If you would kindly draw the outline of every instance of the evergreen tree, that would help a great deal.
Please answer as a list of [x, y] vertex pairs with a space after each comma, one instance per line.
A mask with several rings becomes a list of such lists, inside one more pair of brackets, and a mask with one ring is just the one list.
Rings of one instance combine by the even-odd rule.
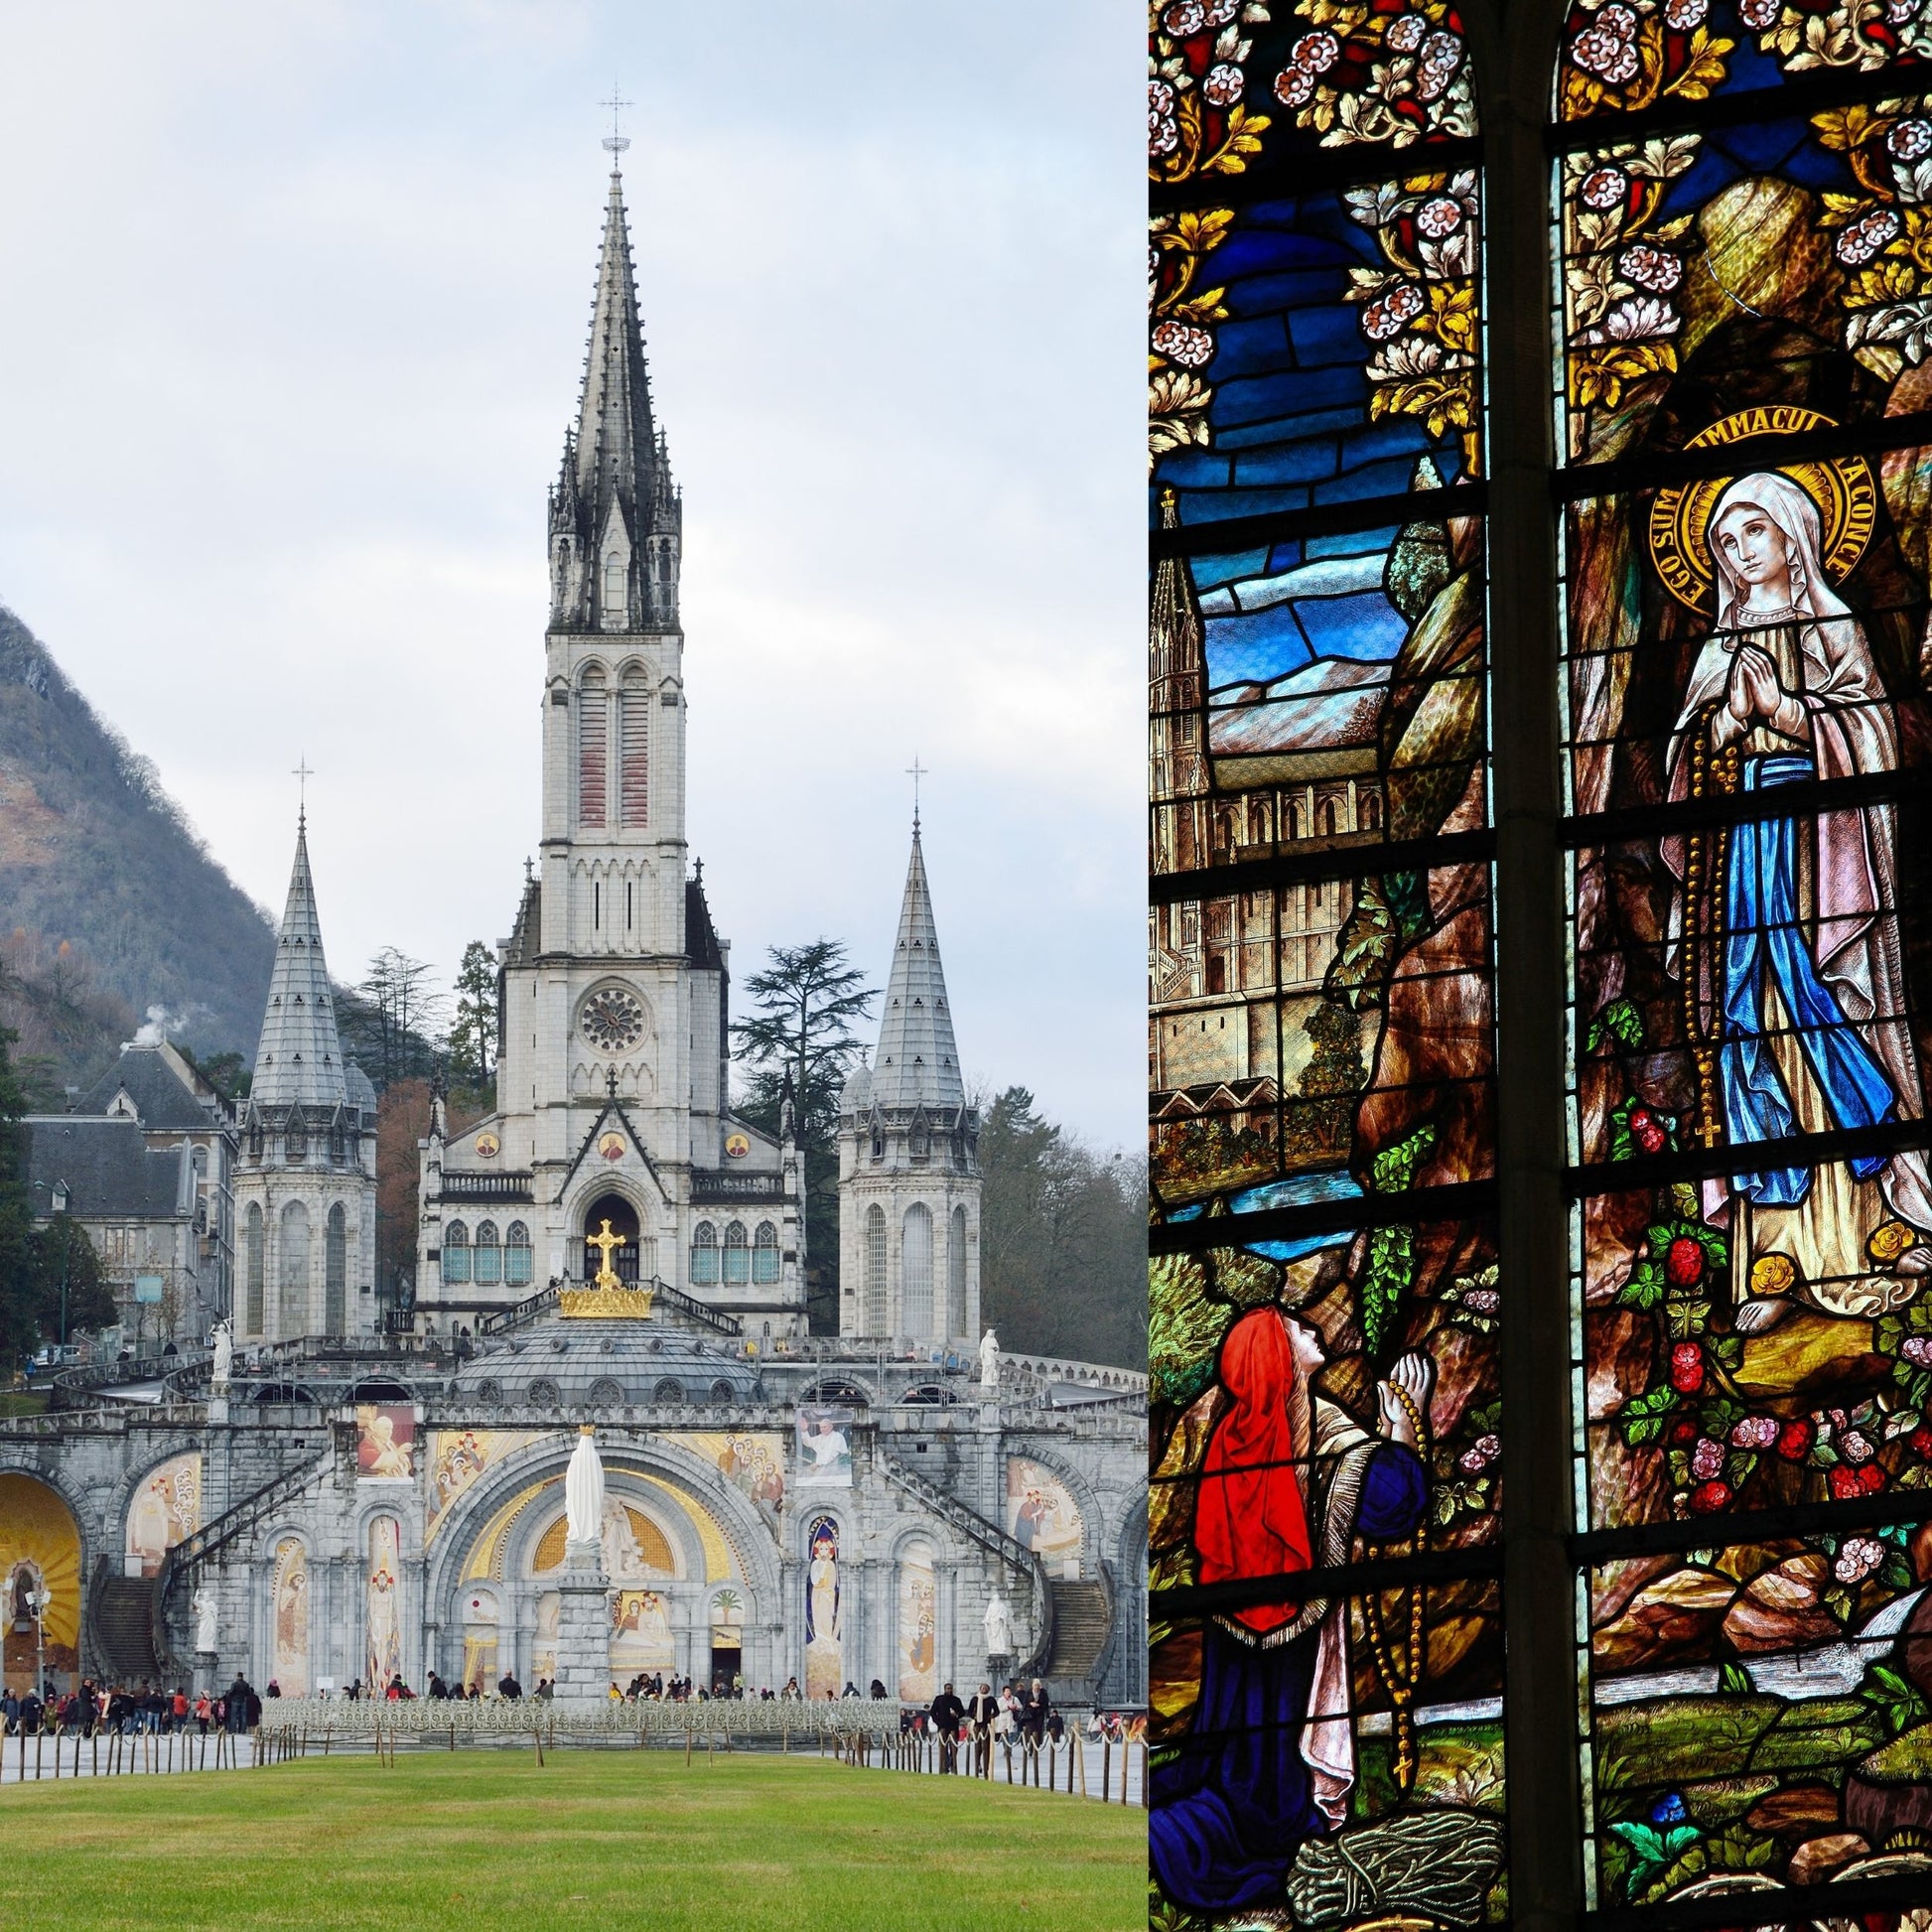
[[737, 1057], [746, 1069], [744, 1090], [736, 1111], [750, 1123], [776, 1135], [786, 1083], [792, 1090], [804, 1173], [808, 1310], [814, 1331], [836, 1332], [838, 1302], [837, 1119], [839, 1095], [847, 1069], [863, 1047], [852, 1027], [869, 1016], [876, 993], [850, 963], [844, 943], [823, 937], [796, 947], [770, 947], [765, 968], [745, 983], [755, 1010], [733, 1026]]
[[437, 1068], [441, 1046], [434, 1034], [442, 1018], [442, 999], [430, 986], [431, 967], [391, 946], [379, 950], [357, 989], [337, 989], [338, 1029], [345, 1054], [362, 1068], [379, 1095], [395, 1080], [428, 1076]]
[[29, 1255], [30, 1305], [42, 1341], [60, 1341], [64, 1332], [69, 1340], [85, 1331], [110, 1325], [120, 1317], [98, 1256], [84, 1227], [69, 1215], [58, 1215], [34, 1231]]
[[493, 1057], [497, 1036], [497, 964], [493, 951], [481, 940], [474, 940], [466, 947], [455, 985], [455, 1017], [449, 1036], [451, 1076], [457, 1084], [474, 1094], [490, 1094], [494, 1077]]

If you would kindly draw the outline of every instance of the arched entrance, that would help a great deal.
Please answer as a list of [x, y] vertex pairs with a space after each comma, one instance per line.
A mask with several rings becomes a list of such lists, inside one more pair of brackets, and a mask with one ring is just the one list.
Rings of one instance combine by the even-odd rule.
[[[29, 1474], [0, 1473], [0, 1629], [4, 1629], [4, 1671], [6, 1688], [22, 1692], [33, 1686], [38, 1650], [51, 1680], [70, 1682], [76, 1669], [80, 1609], [80, 1541], [77, 1525], [63, 1499], [53, 1488]], [[43, 1627], [38, 1632], [31, 1597], [44, 1588], [48, 1594]]]
[[579, 1252], [582, 1258], [580, 1279], [594, 1280], [601, 1268], [601, 1251], [590, 1244], [591, 1238], [601, 1234], [603, 1224], [608, 1218], [611, 1234], [622, 1237], [623, 1245], [612, 1251], [612, 1265], [621, 1281], [633, 1285], [639, 1278], [639, 1219], [635, 1208], [622, 1196], [615, 1192], [606, 1192], [595, 1200], [586, 1212], [579, 1233]]

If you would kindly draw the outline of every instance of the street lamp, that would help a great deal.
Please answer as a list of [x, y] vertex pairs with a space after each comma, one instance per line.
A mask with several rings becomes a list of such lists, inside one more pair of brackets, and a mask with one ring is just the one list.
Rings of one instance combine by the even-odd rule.
[[69, 1281], [71, 1223], [69, 1214], [70, 1191], [66, 1180], [57, 1180], [53, 1189], [53, 1204], [55, 1215], [63, 1221], [63, 1269], [61, 1291], [61, 1314], [60, 1343], [63, 1362], [68, 1344], [68, 1315]]
[[45, 1676], [44, 1653], [44, 1631], [45, 1613], [52, 1600], [52, 1594], [44, 1583], [40, 1583], [26, 1593], [26, 1602], [34, 1614], [36, 1631], [36, 1693], [45, 1704], [47, 1686]]

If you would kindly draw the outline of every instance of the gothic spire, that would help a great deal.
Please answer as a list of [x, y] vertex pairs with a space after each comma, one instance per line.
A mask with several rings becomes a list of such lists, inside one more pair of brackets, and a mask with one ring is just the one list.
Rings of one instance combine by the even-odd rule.
[[872, 1098], [880, 1107], [956, 1110], [964, 1104], [965, 1094], [949, 1008], [919, 831], [915, 825], [896, 944], [872, 1074]]
[[566, 438], [561, 473], [551, 494], [554, 619], [566, 626], [625, 630], [674, 624], [681, 508], [670, 475], [663, 435], [654, 422], [621, 172], [613, 165], [578, 419]]
[[654, 488], [651, 472], [656, 446], [621, 173], [613, 166], [585, 375], [576, 435], [577, 486], [581, 496], [606, 500], [614, 491], [633, 510], [641, 493], [647, 505]]
[[306, 839], [306, 814], [301, 818], [288, 897], [280, 928], [268, 1002], [254, 1066], [250, 1100], [261, 1107], [334, 1106], [346, 1102], [346, 1088], [331, 987], [324, 952]]

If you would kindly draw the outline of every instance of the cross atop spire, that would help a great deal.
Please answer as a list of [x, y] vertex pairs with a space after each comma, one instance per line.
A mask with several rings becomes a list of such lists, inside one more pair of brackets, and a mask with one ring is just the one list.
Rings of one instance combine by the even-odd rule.
[[915, 840], [919, 836], [920, 824], [919, 797], [919, 787], [921, 776], [930, 774], [929, 768], [923, 767], [916, 754], [913, 762], [906, 770], [906, 774], [912, 778], [914, 798], [913, 825], [913, 833]]
[[616, 158], [628, 148], [630, 141], [621, 133], [621, 110], [635, 104], [621, 96], [618, 87], [614, 82], [613, 97], [598, 104], [611, 109], [613, 116], [613, 128], [610, 136], [605, 137], [602, 144], [614, 157], [614, 172], [617, 164]]
[[314, 768], [307, 766], [305, 755], [291, 773], [299, 778], [299, 828], [306, 826], [306, 780], [308, 776], [316, 775]]

